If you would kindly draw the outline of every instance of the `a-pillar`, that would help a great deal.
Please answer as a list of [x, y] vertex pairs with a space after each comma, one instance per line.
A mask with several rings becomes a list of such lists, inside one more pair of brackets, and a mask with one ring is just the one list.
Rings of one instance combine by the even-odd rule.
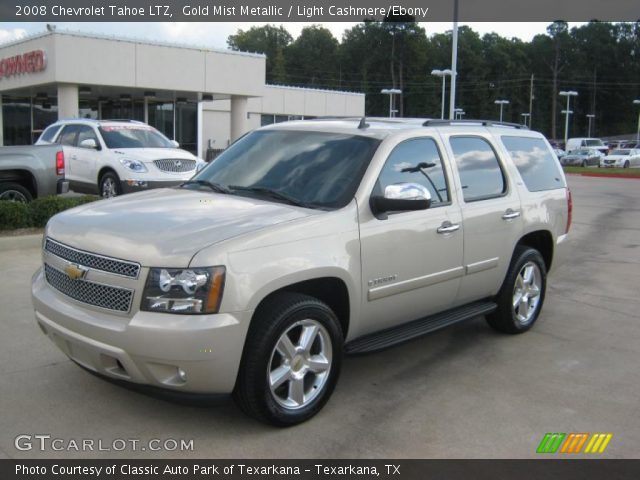
[[231, 142], [233, 142], [249, 130], [247, 117], [248, 115], [248, 98], [243, 96], [231, 96], [230, 129]]
[[64, 85], [58, 85], [57, 91], [58, 107], [58, 119], [75, 118], [79, 117], [79, 100], [78, 85]]

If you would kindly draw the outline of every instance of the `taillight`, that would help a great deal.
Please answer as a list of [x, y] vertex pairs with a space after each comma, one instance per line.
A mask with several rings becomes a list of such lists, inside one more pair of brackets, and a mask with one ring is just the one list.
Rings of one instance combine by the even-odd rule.
[[56, 174], [60, 176], [65, 174], [65, 163], [64, 152], [59, 150], [56, 154]]
[[568, 207], [567, 216], [566, 233], [568, 233], [572, 222], [572, 212], [573, 208], [572, 195], [569, 187], [567, 187], [567, 209]]

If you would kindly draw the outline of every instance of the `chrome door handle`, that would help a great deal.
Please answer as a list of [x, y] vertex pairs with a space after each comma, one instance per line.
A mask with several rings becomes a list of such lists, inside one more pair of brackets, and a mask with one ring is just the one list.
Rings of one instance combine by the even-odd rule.
[[77, 157], [76, 155], [72, 155], [71, 158], [72, 159], [74, 160], [78, 158]]
[[519, 217], [522, 214], [518, 211], [513, 211], [512, 209], [508, 209], [502, 216], [502, 219], [507, 220], [511, 220]]
[[460, 224], [454, 224], [450, 223], [452, 222], [446, 221], [437, 229], [437, 233], [441, 234], [445, 234], [454, 232], [460, 229]]

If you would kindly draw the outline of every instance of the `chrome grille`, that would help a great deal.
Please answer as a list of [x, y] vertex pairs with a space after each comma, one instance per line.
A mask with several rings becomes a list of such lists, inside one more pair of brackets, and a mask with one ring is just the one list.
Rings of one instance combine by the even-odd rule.
[[188, 159], [161, 159], [159, 160], [155, 160], [154, 163], [161, 171], [173, 173], [180, 173], [187, 172], [195, 170], [196, 166], [196, 161]]
[[122, 312], [129, 312], [133, 297], [133, 291], [131, 290], [104, 285], [84, 280], [73, 280], [64, 273], [54, 268], [47, 264], [44, 264], [46, 280], [51, 286], [69, 297], [83, 303], [107, 309]]
[[141, 267], [136, 263], [103, 256], [79, 250], [69, 247], [47, 238], [45, 242], [45, 251], [49, 252], [68, 261], [76, 263], [97, 270], [133, 278], [137, 278]]

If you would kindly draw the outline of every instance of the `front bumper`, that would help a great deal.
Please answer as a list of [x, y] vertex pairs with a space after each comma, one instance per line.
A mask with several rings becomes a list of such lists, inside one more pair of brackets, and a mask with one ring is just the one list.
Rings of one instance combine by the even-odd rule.
[[32, 296], [36, 319], [41, 329], [69, 358], [86, 368], [111, 378], [178, 391], [209, 394], [230, 393], [234, 388], [248, 326], [252, 315], [251, 311], [209, 315], [179, 315], [138, 311], [129, 318], [94, 309], [69, 298], [51, 287], [46, 281], [41, 268], [33, 277]]
[[121, 188], [123, 193], [131, 193], [143, 191], [160, 188], [168, 188], [180, 185], [187, 180], [156, 181], [134, 180], [121, 180]]

